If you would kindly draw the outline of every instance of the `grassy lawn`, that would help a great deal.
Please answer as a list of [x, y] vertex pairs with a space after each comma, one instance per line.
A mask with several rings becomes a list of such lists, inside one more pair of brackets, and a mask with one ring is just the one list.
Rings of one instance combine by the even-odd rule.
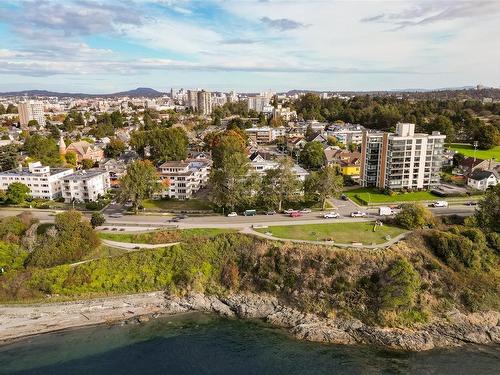
[[113, 256], [118, 256], [127, 253], [127, 250], [110, 247], [105, 245], [101, 245], [95, 249], [84, 258], [83, 260], [90, 259], [94, 259]]
[[157, 211], [161, 210], [168, 211], [212, 211], [210, 204], [207, 200], [192, 199], [183, 201], [179, 200], [168, 200], [164, 199], [158, 200], [149, 199], [144, 201], [143, 204], [144, 208], [149, 211]]
[[[489, 150], [476, 150], [475, 156], [479, 159], [484, 159], [484, 160], [493, 158], [500, 162], [500, 145]], [[446, 146], [466, 156], [473, 157], [474, 155], [474, 147], [471, 145], [465, 145], [451, 144]]]
[[99, 236], [104, 239], [121, 242], [148, 244], [154, 244], [176, 242], [184, 241], [193, 238], [210, 238], [222, 233], [234, 232], [235, 231], [230, 229], [208, 228], [191, 228], [193, 229], [175, 230], [161, 230], [139, 233], [121, 233], [99, 232]]
[[367, 202], [373, 204], [387, 203], [404, 202], [422, 201], [431, 200], [435, 200], [440, 198], [430, 192], [425, 191], [413, 192], [398, 194], [392, 196], [384, 194], [373, 188], [360, 188], [354, 190], [346, 191], [344, 194], [357, 203], [363, 205]]
[[360, 222], [358, 223], [338, 223], [318, 224], [300, 225], [278, 226], [271, 226], [267, 228], [260, 228], [255, 230], [262, 233], [272, 233], [273, 236], [278, 238], [308, 240], [332, 240], [339, 243], [344, 243], [361, 242], [364, 244], [370, 244], [374, 243], [379, 244], [387, 241], [386, 237], [388, 234], [392, 238], [406, 231], [397, 227], [385, 225], [381, 227], [376, 227], [375, 233], [373, 230], [374, 225], [373, 222]]

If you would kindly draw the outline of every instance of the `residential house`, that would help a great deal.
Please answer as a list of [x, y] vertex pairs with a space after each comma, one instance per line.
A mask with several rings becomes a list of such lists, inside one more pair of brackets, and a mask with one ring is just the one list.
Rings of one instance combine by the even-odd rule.
[[64, 155], [68, 152], [74, 152], [77, 158], [77, 162], [81, 162], [82, 160], [87, 159], [91, 160], [95, 162], [101, 162], [104, 158], [104, 150], [86, 141], [80, 141], [71, 143], [68, 147], [65, 146], [64, 140], [61, 135], [61, 138], [59, 144], [60, 155]]
[[[276, 169], [279, 164], [277, 161], [265, 159], [260, 153], [254, 152], [250, 157], [250, 165], [252, 170], [256, 172], [260, 175], [264, 175], [266, 171], [272, 169]], [[309, 174], [305, 169], [301, 167], [297, 164], [292, 165], [292, 169], [300, 181], [304, 181]]]
[[494, 171], [476, 169], [468, 176], [467, 181], [467, 186], [468, 186], [474, 189], [484, 191], [490, 187], [496, 185], [499, 181], [498, 177]]
[[331, 147], [329, 147], [324, 150], [325, 160], [326, 165], [338, 165], [343, 175], [352, 177], [354, 179], [359, 179], [360, 175], [361, 161], [361, 153], [356, 151], [355, 152], [351, 152], [347, 150], [338, 149]]

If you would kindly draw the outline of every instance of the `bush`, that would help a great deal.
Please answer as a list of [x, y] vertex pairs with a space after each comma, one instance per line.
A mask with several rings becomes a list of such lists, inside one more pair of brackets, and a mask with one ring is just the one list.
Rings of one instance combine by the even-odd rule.
[[468, 238], [459, 234], [441, 231], [434, 231], [428, 235], [428, 240], [431, 248], [436, 256], [437, 256], [447, 264], [457, 269], [458, 264], [461, 264], [469, 268], [476, 268], [479, 266], [480, 258], [480, 247]]
[[414, 307], [417, 294], [420, 287], [420, 277], [411, 264], [404, 257], [394, 262], [393, 264], [381, 278], [381, 288], [380, 292], [382, 308], [386, 309], [403, 310], [407, 310]]
[[402, 205], [402, 210], [396, 215], [395, 220], [396, 223], [403, 228], [408, 229], [418, 229], [434, 225], [434, 219], [432, 213], [426, 208], [423, 205], [415, 203], [411, 203]]
[[488, 233], [487, 238], [488, 246], [495, 251], [500, 254], [500, 234], [495, 232], [490, 232], [492, 233]]
[[103, 214], [98, 212], [94, 212], [91, 217], [91, 221], [90, 221], [93, 228], [95, 228], [99, 226], [102, 226], [105, 222], [105, 218]]
[[87, 202], [85, 205], [86, 209], [93, 211], [97, 211], [101, 210], [104, 206], [104, 203], [100, 201], [94, 201], [90, 202]]

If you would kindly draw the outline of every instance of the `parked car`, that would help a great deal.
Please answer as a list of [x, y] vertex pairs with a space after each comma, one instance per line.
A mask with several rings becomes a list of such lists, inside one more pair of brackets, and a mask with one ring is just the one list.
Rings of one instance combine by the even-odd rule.
[[121, 218], [123, 215], [119, 213], [117, 213], [109, 215], [110, 218]]
[[348, 197], [344, 194], [342, 194], [341, 197], [342, 200], [347, 201], [348, 199]]
[[250, 210], [245, 210], [243, 214], [245, 215], [243, 216], [255, 216], [257, 213], [255, 209], [248, 209]]
[[366, 212], [356, 211], [351, 213], [351, 217], [365, 217], [367, 216]]
[[188, 216], [184, 214], [181, 214], [176, 216], [177, 218], [182, 220], [183, 219], [189, 218], [188, 217]]
[[275, 215], [276, 213], [277, 212], [273, 210], [271, 211], [266, 211], [266, 213], [264, 214], [269, 215]]
[[312, 212], [312, 210], [308, 208], [304, 208], [300, 210], [300, 213], [304, 214], [308, 214]]
[[297, 210], [291, 209], [286, 209], [288, 210], [284, 210], [283, 213], [288, 215], [296, 211]]
[[477, 205], [477, 201], [469, 201], [464, 204], [467, 206], [475, 206]]
[[239, 215], [235, 212], [231, 212], [226, 216], [229, 217], [235, 217]]
[[439, 207], [444, 208], [448, 207], [448, 202], [446, 201], [436, 201], [432, 203], [431, 206], [432, 207], [438, 208]]
[[327, 219], [334, 218], [339, 218], [340, 216], [341, 215], [336, 212], [329, 212], [331, 213], [324, 214], [323, 217]]
[[294, 211], [290, 213], [290, 217], [294, 218], [299, 217], [304, 215], [299, 211]]

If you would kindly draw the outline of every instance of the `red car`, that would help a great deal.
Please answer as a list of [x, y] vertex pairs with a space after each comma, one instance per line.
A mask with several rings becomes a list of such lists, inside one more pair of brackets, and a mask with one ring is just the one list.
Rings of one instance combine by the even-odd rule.
[[299, 211], [294, 211], [290, 213], [290, 217], [294, 218], [299, 217], [304, 215]]

